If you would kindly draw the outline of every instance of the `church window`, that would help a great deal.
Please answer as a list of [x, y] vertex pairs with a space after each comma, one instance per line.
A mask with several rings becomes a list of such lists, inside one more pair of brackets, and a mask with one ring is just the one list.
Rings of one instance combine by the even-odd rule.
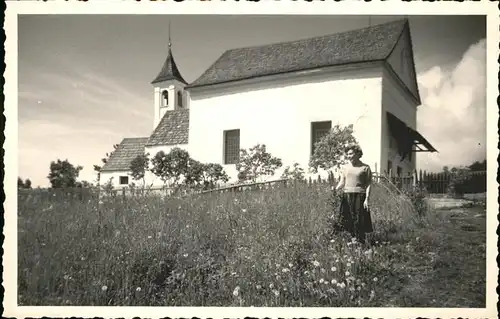
[[234, 130], [230, 130], [224, 131], [224, 164], [235, 164], [239, 162], [240, 144], [240, 132], [239, 128]]
[[163, 105], [162, 103], [163, 107], [167, 107], [169, 103], [169, 98], [167, 89], [166, 91], [165, 89], [162, 93]]
[[311, 125], [311, 155], [313, 155], [315, 150], [315, 144], [319, 141], [326, 135], [328, 134], [331, 129], [331, 121], [324, 121], [320, 122], [312, 122]]
[[119, 180], [120, 184], [121, 185], [125, 185], [129, 183], [129, 181], [128, 176], [120, 176]]
[[182, 93], [183, 92], [179, 91], [177, 93], [177, 103], [179, 107], [183, 107], [183, 98]]

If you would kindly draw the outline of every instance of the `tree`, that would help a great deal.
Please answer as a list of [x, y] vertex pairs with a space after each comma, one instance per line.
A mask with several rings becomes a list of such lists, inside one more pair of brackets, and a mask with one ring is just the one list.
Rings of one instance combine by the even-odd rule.
[[136, 157], [131, 163], [130, 167], [131, 171], [131, 175], [134, 180], [142, 180], [143, 182], [143, 188], [145, 185], [145, 174], [149, 167], [149, 160], [148, 155], [150, 154], [141, 154]]
[[201, 181], [204, 190], [211, 189], [215, 188], [218, 183], [221, 182], [227, 183], [229, 181], [229, 177], [220, 164], [212, 163], [202, 164], [202, 175]]
[[18, 177], [18, 188], [29, 189], [33, 188], [31, 187], [31, 183], [30, 179], [26, 179], [24, 182], [21, 177]]
[[178, 147], [174, 147], [167, 155], [162, 151], [158, 152], [151, 160], [152, 166], [152, 171], [156, 176], [160, 177], [162, 181], [166, 184], [170, 182], [173, 187], [178, 186], [181, 178], [187, 175], [191, 159], [188, 152]]
[[273, 175], [276, 169], [282, 167], [282, 162], [280, 158], [274, 157], [266, 151], [266, 144], [258, 144], [253, 147], [249, 148], [249, 150], [241, 149], [240, 152], [240, 159], [236, 166], [238, 173], [238, 180], [241, 182], [256, 182], [259, 177]]
[[[101, 158], [101, 162], [105, 165], [111, 156], [117, 148], [120, 145], [118, 144], [114, 144], [113, 147], [113, 151], [109, 152], [111, 153], [106, 153], [104, 158]], [[94, 165], [93, 168], [97, 173], [97, 181], [98, 185], [100, 181], [100, 173], [102, 169], [103, 166], [98, 165]]]
[[313, 173], [317, 173], [319, 169], [327, 170], [335, 167], [339, 167], [346, 163], [344, 152], [345, 147], [352, 144], [359, 144], [353, 134], [353, 125], [343, 127], [339, 125], [335, 125], [328, 134], [327, 134], [315, 144], [315, 151], [311, 157], [309, 165]]
[[294, 180], [303, 181], [305, 178], [305, 174], [304, 169], [300, 167], [298, 163], [294, 163], [292, 168], [289, 166], [286, 167], [281, 176], [282, 179], [290, 179]]
[[52, 188], [60, 188], [75, 187], [77, 178], [79, 176], [79, 172], [84, 168], [81, 166], [76, 167], [70, 163], [67, 159], [63, 161], [58, 159], [57, 162], [52, 161], [50, 165], [50, 172], [47, 177], [51, 184]]

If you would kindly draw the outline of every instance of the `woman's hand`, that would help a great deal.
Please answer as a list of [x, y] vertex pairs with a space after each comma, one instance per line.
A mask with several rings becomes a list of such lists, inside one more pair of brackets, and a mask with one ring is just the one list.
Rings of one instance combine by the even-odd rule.
[[368, 201], [366, 198], [363, 204], [364, 207], [367, 211], [369, 208], [369, 206]]

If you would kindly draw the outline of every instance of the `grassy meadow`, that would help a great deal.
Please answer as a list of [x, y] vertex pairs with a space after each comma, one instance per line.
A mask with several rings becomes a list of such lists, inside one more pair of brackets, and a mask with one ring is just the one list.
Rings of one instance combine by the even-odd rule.
[[223, 306], [426, 307], [485, 307], [485, 228], [484, 207], [479, 206], [460, 211], [441, 210], [419, 215], [409, 200], [379, 184], [375, 185], [372, 194], [372, 213], [375, 231], [370, 237], [371, 244], [365, 247], [332, 230], [332, 215], [339, 205], [339, 199], [329, 191], [328, 185], [312, 185], [298, 184], [292, 187], [229, 193], [213, 193], [182, 198], [139, 197], [96, 199], [91, 197], [71, 198], [62, 193], [40, 194], [35, 191], [19, 193], [18, 214], [18, 300], [20, 305]]

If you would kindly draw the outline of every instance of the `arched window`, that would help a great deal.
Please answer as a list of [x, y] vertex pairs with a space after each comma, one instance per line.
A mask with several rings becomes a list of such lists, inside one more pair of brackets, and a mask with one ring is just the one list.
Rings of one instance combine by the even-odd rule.
[[183, 107], [183, 98], [182, 93], [183, 92], [179, 91], [177, 93], [177, 103], [179, 107]]
[[166, 90], [165, 89], [162, 93], [162, 98], [163, 104], [161, 104], [165, 107], [167, 107], [169, 103], [168, 91]]

